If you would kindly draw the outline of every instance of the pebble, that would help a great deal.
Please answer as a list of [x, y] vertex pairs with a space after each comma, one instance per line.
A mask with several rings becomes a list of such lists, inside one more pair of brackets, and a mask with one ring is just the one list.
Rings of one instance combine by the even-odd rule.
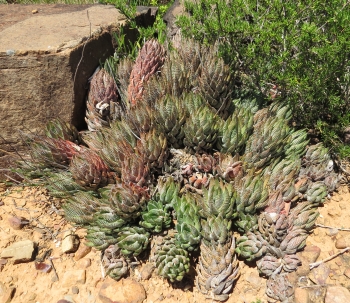
[[77, 286], [73, 286], [72, 289], [72, 293], [74, 294], [78, 294], [79, 292], [79, 288]]
[[70, 231], [68, 231], [64, 233], [62, 242], [62, 246], [61, 246], [63, 254], [64, 253], [71, 253], [77, 251], [77, 250], [79, 246], [79, 238]]
[[85, 258], [78, 261], [80, 262], [77, 262], [77, 267], [80, 269], [85, 269], [91, 266], [91, 259], [89, 258]]
[[19, 230], [23, 228], [23, 227], [29, 223], [29, 221], [22, 217], [13, 216], [8, 219], [8, 220], [11, 227], [15, 230]]
[[344, 287], [338, 286], [328, 286], [326, 294], [324, 303], [350, 303], [350, 293], [348, 289]]
[[63, 276], [62, 281], [62, 286], [65, 287], [70, 287], [75, 285], [76, 284], [84, 284], [86, 280], [86, 271], [82, 269], [80, 270], [74, 270], [66, 271]]
[[58, 281], [58, 277], [55, 275], [53, 275], [53, 277], [51, 279], [52, 282], [57, 282]]
[[141, 276], [142, 280], [147, 280], [151, 277], [153, 272], [155, 268], [154, 264], [150, 263], [148, 263], [144, 265], [141, 270]]
[[318, 246], [312, 245], [307, 245], [304, 249], [300, 254], [307, 262], [312, 263], [316, 262], [321, 252], [321, 250]]
[[320, 284], [321, 285], [325, 284], [328, 277], [330, 273], [330, 268], [324, 263], [317, 267], [311, 270], [311, 271], [309, 275], [309, 279], [316, 284]]
[[35, 243], [30, 240], [23, 240], [25, 241], [20, 241], [13, 244], [4, 249], [1, 253], [1, 258], [12, 258], [14, 264], [31, 261], [33, 257], [35, 247]]
[[122, 279], [118, 281], [113, 280], [112, 278], [108, 277], [101, 286], [99, 292], [98, 297], [101, 303], [108, 303], [112, 302], [125, 303], [139, 303], [143, 302], [146, 298], [146, 293], [143, 285], [129, 278], [127, 279]]
[[299, 277], [306, 276], [310, 273], [309, 263], [307, 259], [300, 255], [299, 257], [302, 263], [302, 265], [298, 267], [296, 272]]
[[350, 246], [350, 235], [346, 235], [341, 237], [336, 240], [335, 247], [338, 249], [343, 249]]
[[331, 228], [327, 229], [327, 235], [332, 237], [338, 234], [339, 232], [340, 231], [336, 228]]
[[77, 261], [83, 258], [90, 252], [92, 248], [88, 246], [85, 245], [85, 243], [81, 243], [78, 249], [75, 253], [74, 260]]

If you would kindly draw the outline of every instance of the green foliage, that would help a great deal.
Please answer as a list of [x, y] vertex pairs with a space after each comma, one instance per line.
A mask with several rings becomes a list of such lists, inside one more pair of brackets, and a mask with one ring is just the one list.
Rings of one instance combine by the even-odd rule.
[[349, 38], [350, 5], [346, 0], [320, 1], [296, 1], [214, 0], [201, 0], [194, 2], [186, 2], [186, 8], [190, 16], [181, 16], [178, 22], [184, 36], [192, 37], [205, 44], [211, 44], [217, 41], [221, 42], [221, 55], [238, 72], [239, 80], [246, 86], [256, 86], [266, 95], [274, 94], [271, 88], [278, 87], [277, 98], [286, 100], [293, 109], [293, 118], [296, 125], [319, 130], [322, 137], [330, 147], [337, 140], [336, 150], [344, 156], [348, 155], [348, 148], [344, 148], [339, 140], [342, 128], [349, 125], [350, 119], [346, 111], [350, 102], [350, 64], [349, 60], [350, 42]]
[[[169, 7], [172, 3], [172, 1], [145, 0], [131, 0], [127, 1], [123, 0], [103, 0], [101, 2], [115, 5], [117, 9], [119, 9], [121, 13], [125, 15], [129, 21], [130, 27], [138, 29], [139, 35], [138, 44], [143, 44], [143, 42], [152, 38], [157, 37], [160, 42], [164, 44], [166, 37], [166, 25], [163, 21], [163, 17]], [[141, 27], [137, 26], [135, 21], [136, 13], [136, 6], [151, 6], [158, 7], [158, 11], [153, 26], [147, 27]]]

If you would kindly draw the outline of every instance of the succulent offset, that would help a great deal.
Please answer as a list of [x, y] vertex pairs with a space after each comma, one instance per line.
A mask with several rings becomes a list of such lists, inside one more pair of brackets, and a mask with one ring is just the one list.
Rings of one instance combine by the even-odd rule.
[[[31, 148], [30, 160], [21, 162], [18, 171], [24, 178], [39, 178], [52, 194], [66, 199], [64, 207], [67, 220], [87, 229], [87, 244], [104, 251], [103, 264], [106, 271], [112, 278], [119, 279], [128, 272], [128, 265], [134, 256], [142, 257], [156, 234], [162, 240], [152, 248], [158, 274], [172, 281], [181, 281], [189, 271], [193, 254], [199, 251], [196, 285], [203, 294], [216, 300], [226, 301], [239, 275], [238, 255], [250, 261], [256, 260], [259, 271], [269, 278], [267, 294], [273, 298], [281, 298], [280, 289], [288, 289], [283, 294], [291, 295], [290, 287], [283, 275], [296, 269], [301, 264], [295, 252], [304, 248], [306, 239], [318, 216], [317, 208], [336, 187], [339, 177], [333, 170], [333, 163], [326, 148], [320, 144], [309, 146], [305, 130], [295, 130], [288, 124], [292, 114], [288, 107], [275, 102], [267, 106], [251, 92], [242, 92], [234, 86], [230, 69], [218, 56], [218, 46], [204, 47], [192, 41], [183, 40], [177, 49], [166, 49], [155, 40], [145, 42], [134, 64], [128, 59], [114, 64], [112, 59], [92, 76], [87, 103], [86, 121], [89, 130], [79, 134], [74, 127], [57, 120], [48, 123], [44, 136], [28, 136], [28, 143]], [[233, 231], [239, 231], [242, 235], [236, 240]]]

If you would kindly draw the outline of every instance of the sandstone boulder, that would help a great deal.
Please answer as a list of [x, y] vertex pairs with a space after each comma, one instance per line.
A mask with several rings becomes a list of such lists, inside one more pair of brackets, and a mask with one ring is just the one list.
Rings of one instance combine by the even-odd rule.
[[[53, 118], [59, 118], [72, 123], [79, 128], [84, 128], [85, 97], [88, 87], [88, 80], [100, 63], [114, 52], [112, 34], [125, 24], [126, 19], [114, 6], [106, 5], [0, 5], [0, 124], [1, 134], [4, 140], [0, 140], [0, 167], [6, 167], [4, 163], [7, 154], [1, 150], [21, 149], [20, 131], [33, 132], [40, 130], [47, 121]], [[34, 9], [38, 12], [33, 14]]]

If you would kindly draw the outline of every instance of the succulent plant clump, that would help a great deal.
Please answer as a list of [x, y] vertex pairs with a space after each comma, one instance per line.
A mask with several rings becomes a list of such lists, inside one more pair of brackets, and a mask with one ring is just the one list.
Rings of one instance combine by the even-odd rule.
[[[339, 177], [334, 171], [332, 158], [322, 144], [308, 146], [307, 133], [303, 130], [295, 130], [290, 126], [291, 110], [277, 101], [263, 107], [260, 97], [250, 92], [244, 93], [234, 86], [231, 70], [218, 55], [218, 45], [206, 47], [189, 40], [183, 40], [177, 49], [165, 48], [154, 39], [145, 43], [134, 63], [126, 59], [113, 66], [113, 75], [103, 68], [92, 76], [87, 103], [86, 119], [89, 130], [80, 134], [71, 126], [56, 119], [48, 125], [45, 136], [29, 137], [28, 142], [31, 148], [31, 161], [21, 163], [21, 175], [33, 178], [33, 168], [53, 195], [66, 198], [64, 208], [67, 220], [86, 228], [88, 245], [104, 251], [103, 262], [107, 273], [116, 280], [127, 273], [129, 264], [134, 256], [144, 257], [154, 236], [162, 239], [152, 249], [158, 274], [173, 282], [181, 280], [189, 272], [193, 255], [198, 254], [196, 285], [203, 294], [218, 301], [226, 301], [239, 275], [238, 256], [249, 261], [256, 260], [259, 271], [270, 279], [268, 283], [268, 296], [279, 299], [282, 295], [278, 291], [284, 287], [289, 297], [292, 292], [283, 275], [296, 269], [301, 264], [295, 252], [302, 249], [318, 215], [317, 208], [336, 187]], [[241, 235], [236, 239], [233, 231], [238, 231]]]

